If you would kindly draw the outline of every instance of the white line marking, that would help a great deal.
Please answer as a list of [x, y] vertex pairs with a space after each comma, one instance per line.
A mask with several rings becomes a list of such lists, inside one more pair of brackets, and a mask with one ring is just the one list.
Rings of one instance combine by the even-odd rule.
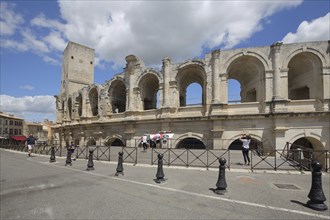
[[[218, 197], [192, 192], [172, 188], [164, 187], [160, 185], [155, 185], [153, 184], [140, 182], [132, 180], [122, 179], [105, 175], [89, 172], [83, 170], [79, 170], [67, 167], [63, 167], [59, 165], [53, 164], [49, 164], [47, 165], [52, 165], [61, 168], [79, 172], [96, 176], [103, 177], [111, 179], [125, 182], [129, 183], [142, 185], [145, 186], [152, 187], [169, 191], [185, 194], [189, 195], [194, 196], [211, 199], [224, 201], [239, 204], [256, 207], [269, 209], [274, 210], [287, 212], [299, 214], [309, 216], [327, 219], [330, 219], [330, 216], [328, 216], [317, 214], [302, 211], [283, 208], [265, 205], [254, 203], [236, 200], [225, 198]], [[36, 161], [36, 162], [41, 163], [41, 162]]]

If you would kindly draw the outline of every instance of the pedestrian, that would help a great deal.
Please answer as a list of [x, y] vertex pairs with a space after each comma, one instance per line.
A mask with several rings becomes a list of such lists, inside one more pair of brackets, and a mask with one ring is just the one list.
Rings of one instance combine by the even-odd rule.
[[76, 159], [73, 155], [76, 147], [74, 143], [72, 142], [71, 142], [69, 150], [70, 148], [71, 150], [71, 158], [74, 162]]
[[167, 134], [163, 134], [162, 139], [162, 149], [163, 147], [166, 148], [167, 146], [168, 135]]
[[242, 151], [245, 164], [246, 165], [250, 165], [249, 150], [249, 145], [251, 141], [251, 137], [248, 135], [243, 134], [242, 138], [238, 139], [242, 142]]
[[156, 149], [158, 144], [159, 147], [160, 148], [161, 143], [160, 142], [161, 136], [158, 132], [156, 135]]
[[34, 135], [30, 134], [26, 141], [28, 150], [28, 157], [31, 157], [32, 151], [35, 145], [36, 139], [32, 136]]
[[147, 148], [147, 136], [145, 135], [143, 135], [142, 138], [143, 150], [145, 151]]
[[147, 143], [149, 146], [150, 148], [151, 146], [151, 136], [149, 132], [149, 130], [146, 135], [147, 139]]

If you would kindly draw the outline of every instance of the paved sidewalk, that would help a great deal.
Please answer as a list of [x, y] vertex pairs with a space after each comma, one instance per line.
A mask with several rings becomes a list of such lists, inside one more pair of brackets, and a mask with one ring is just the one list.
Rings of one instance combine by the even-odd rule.
[[[117, 162], [110, 162], [94, 161], [94, 171], [86, 171], [88, 161], [82, 158], [72, 162], [72, 166], [65, 166], [65, 158], [56, 157], [56, 163], [49, 163], [49, 156], [37, 155], [29, 159], [25, 153], [0, 149], [1, 167], [1, 187], [0, 191], [1, 219], [161, 219], [330, 219], [329, 210], [321, 212], [310, 209], [304, 206], [309, 199], [307, 196], [311, 186], [311, 173], [301, 174], [280, 172], [272, 173], [265, 173], [261, 171], [251, 173], [246, 170], [226, 170], [227, 191], [222, 195], [214, 194], [212, 190], [217, 187], [218, 169], [207, 170], [198, 168], [168, 167], [164, 165], [164, 172], [166, 180], [164, 184], [156, 184], [154, 181], [158, 166], [124, 164], [124, 176], [115, 177]], [[330, 208], [329, 173], [322, 173], [323, 189], [327, 199], [326, 204]]]

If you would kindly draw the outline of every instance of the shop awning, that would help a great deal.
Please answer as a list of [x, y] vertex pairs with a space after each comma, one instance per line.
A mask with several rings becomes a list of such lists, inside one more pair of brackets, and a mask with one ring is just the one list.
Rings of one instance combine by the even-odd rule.
[[11, 136], [11, 139], [18, 141], [25, 141], [26, 139], [27, 138], [23, 135], [19, 135], [15, 136]]

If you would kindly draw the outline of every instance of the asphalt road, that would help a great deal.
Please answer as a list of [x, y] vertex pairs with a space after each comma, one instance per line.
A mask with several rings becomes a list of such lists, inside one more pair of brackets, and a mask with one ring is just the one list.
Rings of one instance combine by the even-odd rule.
[[[117, 162], [108, 162], [94, 161], [94, 170], [86, 172], [87, 160], [79, 159], [73, 162], [72, 166], [65, 166], [65, 158], [56, 157], [56, 163], [49, 163], [49, 156], [36, 155], [29, 159], [25, 153], [0, 149], [1, 166], [0, 173], [1, 180], [0, 197], [1, 219], [330, 219], [329, 211], [315, 211], [303, 205], [309, 200], [307, 196], [311, 186], [311, 174], [284, 174], [280, 173], [272, 174], [260, 172], [256, 173], [231, 170], [226, 172], [227, 190], [223, 195], [213, 193], [218, 176], [218, 171], [201, 169], [170, 167], [164, 166], [165, 183], [158, 184], [154, 182], [157, 166], [124, 164], [124, 176], [115, 176]], [[324, 194], [329, 199], [329, 174], [325, 172], [322, 176]], [[283, 184], [288, 187], [284, 189], [276, 187], [275, 184]], [[324, 203], [329, 207], [329, 200]]]

